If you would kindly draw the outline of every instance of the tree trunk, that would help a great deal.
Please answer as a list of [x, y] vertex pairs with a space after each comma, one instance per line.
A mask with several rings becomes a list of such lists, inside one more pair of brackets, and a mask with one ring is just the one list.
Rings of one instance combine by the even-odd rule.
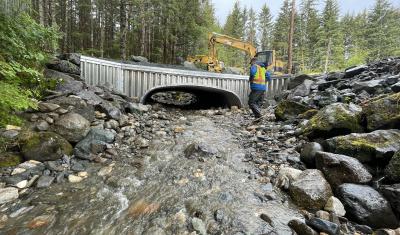
[[327, 48], [325, 63], [324, 69], [324, 73], [326, 74], [328, 70], [329, 60], [330, 60], [331, 48], [332, 39], [330, 37], [329, 40]]
[[291, 18], [290, 22], [288, 42], [288, 62], [287, 66], [288, 74], [290, 74], [292, 73], [293, 61], [293, 40], [294, 30], [295, 12], [295, 0], [292, 0]]
[[126, 5], [125, 0], [120, 0], [120, 55], [121, 59], [126, 60], [127, 56], [126, 55], [126, 47], [127, 31], [126, 27], [127, 27], [126, 7]]
[[39, 18], [39, 23], [42, 25], [44, 25], [44, 1], [46, 0], [39, 0], [38, 2]]

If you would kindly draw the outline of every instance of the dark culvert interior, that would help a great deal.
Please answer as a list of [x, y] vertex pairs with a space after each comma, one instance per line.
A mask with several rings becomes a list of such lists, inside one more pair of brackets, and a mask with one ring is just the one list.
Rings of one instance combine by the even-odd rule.
[[178, 107], [184, 109], [204, 109], [236, 106], [241, 107], [242, 105], [239, 97], [232, 92], [220, 89], [207, 87], [197, 86], [172, 86], [168, 87], [161, 87], [153, 89], [148, 92], [143, 96], [141, 101], [145, 104], [160, 103], [164, 105]]

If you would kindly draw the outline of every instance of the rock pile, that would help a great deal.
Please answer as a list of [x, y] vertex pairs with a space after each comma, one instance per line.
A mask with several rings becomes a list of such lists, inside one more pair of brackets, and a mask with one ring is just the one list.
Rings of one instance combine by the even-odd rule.
[[295, 135], [306, 142], [300, 142], [297, 149], [300, 153], [300, 159], [310, 169], [302, 172], [286, 186], [293, 201], [299, 206], [315, 214], [306, 219], [306, 223], [296, 220], [289, 223], [292, 229], [299, 234], [316, 234], [320, 232], [331, 234], [348, 233], [348, 228], [343, 226], [349, 220], [359, 224], [355, 226], [355, 231], [366, 234], [371, 234], [374, 228], [379, 234], [393, 234], [385, 232], [399, 227], [400, 165], [400, 89], [400, 58], [391, 58], [366, 65], [350, 68], [343, 72], [333, 73], [315, 78], [304, 75], [294, 78], [289, 84], [290, 90], [283, 95], [275, 110], [276, 120], [283, 121], [282, 125], [294, 125], [296, 130]]
[[[1, 182], [5, 183], [0, 188], [0, 204], [6, 203], [13, 200], [33, 187], [42, 188], [48, 187], [52, 184], [66, 181], [79, 182], [88, 177], [87, 168], [91, 162], [108, 163], [118, 156], [118, 144], [114, 140], [125, 138], [129, 144], [137, 143], [131, 149], [145, 147], [147, 142], [151, 137], [151, 125], [145, 121], [152, 114], [148, 114], [151, 107], [136, 103], [134, 99], [125, 96], [105, 86], [99, 87], [87, 85], [80, 77], [80, 54], [65, 54], [51, 61], [46, 67], [44, 73], [46, 78], [56, 81], [57, 85], [54, 90], [38, 104], [38, 109], [29, 111], [20, 115], [26, 120], [26, 124], [23, 128], [10, 126], [6, 129], [0, 131], [0, 136], [8, 143], [0, 154], [0, 170]], [[161, 113], [160, 118], [167, 115]], [[139, 138], [138, 133], [144, 134]]]

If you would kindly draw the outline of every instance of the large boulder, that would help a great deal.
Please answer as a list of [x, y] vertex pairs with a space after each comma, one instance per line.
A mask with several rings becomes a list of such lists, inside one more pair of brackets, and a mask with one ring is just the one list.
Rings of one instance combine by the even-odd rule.
[[380, 79], [378, 80], [373, 80], [361, 82], [356, 82], [353, 84], [353, 88], [357, 93], [363, 91], [365, 91], [369, 93], [370, 94], [377, 94], [381, 92], [384, 87], [382, 84], [384, 80]]
[[314, 169], [310, 169], [302, 172], [297, 179], [292, 182], [289, 188], [289, 193], [294, 202], [299, 206], [311, 210], [319, 210], [323, 208], [330, 197], [333, 196], [331, 188], [329, 184], [325, 179], [321, 171]]
[[77, 144], [74, 149], [74, 155], [79, 158], [91, 160], [94, 156], [91, 154], [96, 154], [103, 151], [106, 147], [106, 145], [111, 143], [114, 141], [115, 135], [113, 132], [106, 130], [94, 128], [89, 131], [86, 137]]
[[314, 82], [315, 81], [311, 80], [305, 79], [307, 80], [303, 80], [305, 81], [293, 89], [289, 97], [293, 97], [298, 96], [304, 97], [309, 95], [311, 91], [311, 87]]
[[374, 228], [398, 228], [398, 222], [387, 200], [378, 192], [369, 186], [363, 185], [351, 184], [347, 184], [347, 183], [340, 186], [338, 190], [339, 197], [345, 206], [348, 217], [358, 223], [363, 224], [370, 226]]
[[385, 169], [386, 177], [391, 181], [393, 181], [397, 183], [400, 183], [400, 151], [396, 152]]
[[81, 55], [77, 53], [67, 53], [63, 54], [57, 57], [62, 60], [66, 60], [78, 66], [80, 66], [80, 61]]
[[275, 110], [275, 115], [278, 121], [279, 120], [288, 120], [296, 118], [298, 115], [312, 109], [312, 108], [303, 104], [290, 100], [282, 100], [277, 106]]
[[396, 184], [392, 185], [382, 185], [379, 190], [389, 202], [391, 205], [393, 210], [397, 217], [398, 218], [400, 219], [400, 184]]
[[89, 121], [93, 121], [95, 117], [95, 109], [93, 105], [90, 105], [82, 99], [76, 96], [72, 96], [64, 97], [66, 96], [62, 96], [48, 101], [59, 105], [64, 109], [79, 114]]
[[369, 133], [355, 133], [343, 136], [335, 137], [324, 141], [323, 144], [325, 151], [341, 154], [353, 157], [357, 159], [362, 163], [371, 162], [375, 162], [378, 164], [383, 165], [387, 164], [394, 154], [396, 152], [400, 150], [400, 130], [396, 130], [379, 130]]
[[65, 139], [59, 135], [55, 133], [51, 132], [28, 132], [23, 134], [21, 138], [21, 151], [25, 159], [28, 160], [44, 161], [57, 160], [63, 157], [63, 155], [71, 155], [73, 150], [71, 144]]
[[98, 105], [102, 103], [103, 101], [103, 99], [98, 96], [94, 91], [88, 90], [83, 90], [76, 94], [79, 97], [86, 101], [88, 104], [93, 105]]
[[361, 66], [357, 66], [351, 67], [346, 69], [345, 72], [344, 78], [350, 78], [360, 74], [366, 70], [367, 70], [368, 66], [364, 65], [359, 65]]
[[80, 75], [80, 68], [76, 65], [66, 60], [60, 60], [56, 59], [46, 64], [47, 68], [55, 70], [60, 72], [73, 74]]
[[67, 113], [59, 118], [55, 123], [54, 126], [54, 132], [55, 132], [67, 139], [67, 140], [71, 142], [76, 143], [83, 139], [89, 131], [90, 126], [90, 122], [79, 114], [75, 113]]
[[107, 101], [103, 101], [102, 103], [96, 106], [96, 109], [106, 114], [108, 118], [118, 120], [121, 118], [122, 114], [119, 108], [115, 107], [111, 102]]
[[335, 103], [325, 107], [321, 110], [314, 116], [302, 127], [302, 131], [304, 135], [312, 139], [322, 137], [329, 137], [356, 132], [362, 132], [363, 130], [362, 126], [360, 125], [362, 108], [356, 105], [352, 104]]
[[323, 172], [326, 178], [333, 188], [337, 188], [339, 186], [344, 183], [358, 183], [362, 184], [370, 182], [372, 178], [372, 175], [368, 171], [357, 159], [343, 155], [336, 154], [324, 152], [316, 152], [316, 167]]
[[300, 85], [306, 80], [313, 80], [313, 78], [308, 75], [304, 74], [300, 75], [295, 77], [296, 78], [291, 79], [288, 85], [288, 89], [291, 90]]
[[364, 114], [367, 120], [367, 128], [371, 131], [379, 129], [389, 129], [393, 128], [400, 129], [400, 104], [399, 106], [400, 98], [400, 92], [392, 95], [379, 99], [373, 101], [367, 104], [367, 105], [364, 109]]
[[45, 78], [53, 79], [54, 80], [66, 82], [70, 81], [74, 81], [74, 78], [67, 74], [54, 70], [45, 68], [43, 73]]
[[148, 61], [148, 59], [146, 57], [140, 56], [131, 55], [130, 58], [131, 61], [138, 62], [147, 63]]
[[300, 154], [300, 158], [302, 162], [304, 162], [307, 166], [311, 168], [315, 168], [315, 157], [317, 152], [319, 151], [323, 151], [323, 150], [322, 146], [318, 143], [315, 142], [305, 143]]

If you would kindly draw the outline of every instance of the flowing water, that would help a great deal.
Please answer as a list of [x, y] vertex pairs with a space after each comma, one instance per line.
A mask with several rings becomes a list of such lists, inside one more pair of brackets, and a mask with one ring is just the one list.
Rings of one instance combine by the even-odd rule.
[[[296, 209], [280, 198], [279, 192], [253, 179], [249, 179], [247, 172], [254, 167], [243, 161], [245, 151], [229, 129], [204, 116], [190, 115], [187, 120], [192, 124], [185, 127], [185, 131], [177, 137], [162, 136], [152, 140], [149, 147], [126, 159], [121, 158], [105, 168], [96, 163], [90, 163], [87, 169], [89, 177], [79, 183], [68, 183], [54, 184], [49, 188], [37, 190], [20, 196], [20, 202], [8, 210], [16, 211], [15, 217], [9, 219], [6, 226], [0, 233], [5, 234], [153, 234], [197, 234], [206, 234], [243, 234], [291, 234], [291, 230], [286, 226], [289, 220], [302, 217]], [[265, 200], [261, 195], [274, 190], [278, 196], [277, 200]], [[192, 147], [192, 153], [186, 149], [195, 142], [205, 152]], [[103, 167], [102, 172], [107, 172], [99, 177], [98, 172]], [[18, 211], [27, 210], [19, 216]]]

